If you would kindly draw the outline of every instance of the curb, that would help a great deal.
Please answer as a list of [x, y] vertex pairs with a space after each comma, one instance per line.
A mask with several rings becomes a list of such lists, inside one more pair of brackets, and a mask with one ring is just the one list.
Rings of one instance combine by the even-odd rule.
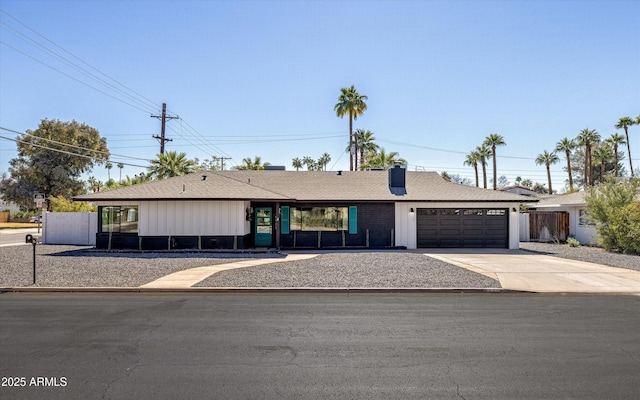
[[322, 293], [335, 294], [364, 294], [373, 293], [426, 294], [430, 293], [435, 294], [533, 294], [537, 292], [497, 288], [309, 288], [305, 287], [295, 288], [273, 288], [265, 287], [245, 288], [231, 287], [227, 288], [221, 287], [209, 288], [205, 287], [187, 288], [131, 288], [109, 287], [11, 287], [7, 288], [0, 288], [0, 293], [287, 293], [291, 294], [298, 293], [309, 293], [318, 294]]

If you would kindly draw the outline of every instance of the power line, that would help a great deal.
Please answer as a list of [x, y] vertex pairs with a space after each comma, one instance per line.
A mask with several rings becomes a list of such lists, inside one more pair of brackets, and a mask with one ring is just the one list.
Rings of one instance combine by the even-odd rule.
[[[32, 39], [5, 22], [0, 21], [0, 24], [4, 25], [20, 35], [23, 39], [31, 42], [31, 43], [40, 47], [50, 54], [55, 56], [76, 69], [81, 71], [126, 96], [142, 105], [153, 109], [156, 103], [96, 68], [51, 40], [15, 17], [0, 8], [0, 11], [36, 35], [75, 59], [99, 74], [123, 88], [134, 95], [130, 94], [98, 77], [65, 57], [48, 48], [44, 45]], [[139, 97], [136, 100], [135, 96]]]
[[[82, 150], [90, 151], [107, 155], [109, 157], [113, 156], [119, 158], [125, 158], [146, 161], [150, 161], [147, 159], [129, 156], [120, 155], [93, 149], [90, 149], [82, 147], [61, 142], [45, 138], [40, 137], [26, 133], [21, 132], [6, 128], [0, 126], [0, 130], [2, 130], [26, 136], [32, 137], [39, 140], [43, 140], [48, 142], [57, 144]], [[22, 141], [26, 143], [31, 143], [26, 141]]]
[[[3, 136], [0, 135], [0, 139], [4, 139], [18, 143], [24, 143], [35, 147], [42, 148], [48, 150], [62, 153], [74, 156], [85, 158], [93, 159], [96, 157], [75, 153], [69, 152], [64, 150], [56, 149], [40, 145], [23, 140], [19, 139], [14, 139]], [[143, 168], [148, 168], [145, 166], [121, 162], [125, 165], [138, 167]]]

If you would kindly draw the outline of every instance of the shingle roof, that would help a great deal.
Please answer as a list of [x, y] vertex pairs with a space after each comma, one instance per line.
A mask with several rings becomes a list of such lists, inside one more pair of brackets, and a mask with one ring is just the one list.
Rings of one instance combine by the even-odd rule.
[[79, 200], [92, 201], [116, 200], [185, 199], [215, 199], [226, 200], [237, 199], [283, 201], [445, 201], [449, 202], [462, 201], [491, 202], [529, 202], [532, 198], [523, 196], [447, 182], [437, 172], [419, 172], [407, 171], [406, 176], [407, 194], [402, 196], [393, 195], [389, 189], [387, 171], [346, 171], [339, 173], [335, 171], [206, 171], [183, 176], [75, 197]]
[[534, 207], [539, 208], [544, 208], [564, 206], [580, 206], [585, 204], [584, 196], [586, 192], [582, 191], [574, 192], [546, 198], [537, 203]]

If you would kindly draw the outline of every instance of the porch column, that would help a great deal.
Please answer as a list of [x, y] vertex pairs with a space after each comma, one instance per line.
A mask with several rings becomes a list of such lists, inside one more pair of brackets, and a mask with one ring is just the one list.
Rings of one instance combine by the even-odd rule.
[[280, 236], [281, 228], [280, 230], [281, 220], [280, 203], [276, 201], [275, 206], [275, 217], [276, 215], [274, 226], [275, 224], [275, 233], [276, 249], [280, 250]]

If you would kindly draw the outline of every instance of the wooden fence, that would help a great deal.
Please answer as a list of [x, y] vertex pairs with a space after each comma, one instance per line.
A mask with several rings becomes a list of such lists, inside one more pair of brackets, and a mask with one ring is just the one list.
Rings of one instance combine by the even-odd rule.
[[529, 233], [531, 241], [545, 242], [558, 241], [566, 241], [569, 235], [569, 213], [565, 212], [554, 212], [532, 211], [529, 214]]

